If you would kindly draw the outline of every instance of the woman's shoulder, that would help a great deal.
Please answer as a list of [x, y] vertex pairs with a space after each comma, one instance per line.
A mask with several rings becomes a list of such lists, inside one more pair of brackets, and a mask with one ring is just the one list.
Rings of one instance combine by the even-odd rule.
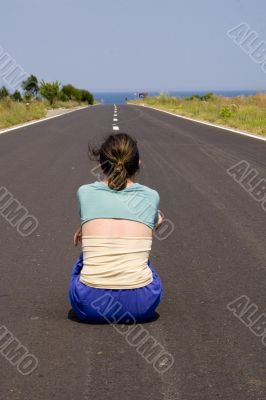
[[101, 185], [99, 181], [96, 181], [96, 182], [84, 184], [78, 187], [77, 192], [77, 194], [78, 196], [92, 191], [101, 187]]
[[135, 183], [132, 185], [118, 192], [111, 189], [105, 184], [103, 182], [99, 181], [94, 181], [96, 182], [81, 185], [77, 190], [77, 196], [80, 197], [88, 195], [86, 194], [91, 194], [94, 192], [99, 191], [97, 190], [108, 192], [113, 192], [116, 194], [125, 193], [123, 194], [135, 192], [139, 193], [139, 194], [154, 200], [157, 204], [160, 200], [160, 197], [158, 192], [154, 189], [145, 185], [139, 183]]
[[[150, 197], [155, 199], [156, 201], [160, 201], [160, 196], [157, 190], [154, 189], [148, 186], [138, 183], [137, 182], [136, 187], [135, 185], [136, 190], [140, 191], [144, 193]], [[134, 185], [133, 186], [134, 188]]]

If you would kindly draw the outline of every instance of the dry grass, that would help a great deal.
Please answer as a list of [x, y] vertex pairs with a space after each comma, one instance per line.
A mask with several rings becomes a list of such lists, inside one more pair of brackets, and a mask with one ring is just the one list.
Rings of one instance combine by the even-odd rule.
[[47, 110], [43, 102], [39, 101], [32, 101], [28, 106], [24, 103], [15, 102], [8, 98], [6, 98], [0, 101], [0, 128], [4, 128], [8, 127], [36, 119], [39, 119], [46, 116]]
[[68, 102], [56, 101], [52, 108], [48, 101], [44, 100], [34, 100], [29, 103], [21, 102], [16, 102], [7, 97], [7, 98], [0, 100], [0, 129], [5, 128], [22, 123], [30, 121], [39, 119], [45, 117], [48, 109], [65, 108], [71, 108], [82, 105], [87, 105], [87, 103], [79, 103], [75, 101], [66, 101]]
[[211, 99], [207, 101], [202, 101], [198, 99], [191, 100], [161, 95], [157, 97], [150, 97], [141, 100], [131, 101], [130, 103], [150, 105], [151, 106], [169, 111], [178, 114], [191, 117], [196, 119], [208, 121], [213, 123], [238, 129], [262, 136], [266, 136], [266, 94], [262, 93], [259, 93], [253, 96], [227, 97], [219, 96], [215, 96]]

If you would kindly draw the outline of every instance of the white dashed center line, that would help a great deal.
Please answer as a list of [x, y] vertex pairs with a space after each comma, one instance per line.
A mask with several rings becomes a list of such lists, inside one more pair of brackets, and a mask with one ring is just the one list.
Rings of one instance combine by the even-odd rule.
[[114, 121], [113, 126], [113, 131], [119, 131], [119, 126], [117, 124], [118, 120], [117, 115], [117, 107], [114, 103], [114, 110], [113, 123]]

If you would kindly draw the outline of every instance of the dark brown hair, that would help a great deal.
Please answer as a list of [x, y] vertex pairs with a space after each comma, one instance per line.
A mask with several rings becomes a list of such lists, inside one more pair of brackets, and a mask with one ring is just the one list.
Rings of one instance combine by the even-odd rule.
[[105, 139], [101, 146], [93, 149], [89, 146], [89, 154], [90, 158], [99, 162], [102, 170], [107, 177], [109, 187], [116, 190], [121, 190], [125, 188], [127, 184], [127, 179], [133, 176], [139, 170], [139, 153], [136, 140], [129, 135], [124, 133], [120, 133], [116, 134], [111, 134], [107, 137]]

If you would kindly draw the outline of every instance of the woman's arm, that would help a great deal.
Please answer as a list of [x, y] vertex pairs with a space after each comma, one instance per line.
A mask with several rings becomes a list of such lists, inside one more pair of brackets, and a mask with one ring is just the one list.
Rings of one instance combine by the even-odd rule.
[[75, 233], [74, 236], [74, 246], [77, 246], [80, 241], [81, 243], [82, 239], [82, 228], [81, 225]]
[[155, 230], [157, 230], [162, 224], [164, 220], [164, 216], [162, 212], [159, 210], [158, 211], [158, 219], [157, 223], [155, 227]]

